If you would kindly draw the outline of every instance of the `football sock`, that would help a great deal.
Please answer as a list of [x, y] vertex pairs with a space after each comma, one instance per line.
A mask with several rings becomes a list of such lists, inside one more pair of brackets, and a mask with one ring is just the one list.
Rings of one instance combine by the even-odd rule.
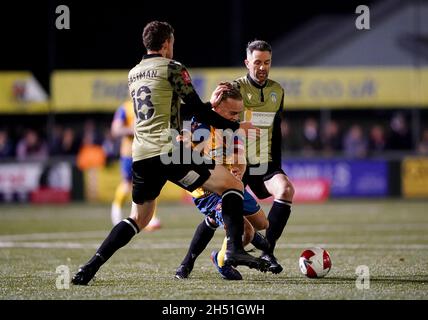
[[104, 263], [119, 249], [128, 243], [132, 238], [135, 235], [139, 232], [139, 228], [134, 220], [130, 218], [126, 218], [119, 223], [115, 226], [113, 228], [110, 233], [101, 245], [96, 254], [91, 260], [98, 267]]
[[256, 248], [264, 252], [270, 251], [269, 250], [269, 244], [267, 240], [261, 233], [256, 231], [252, 240], [251, 239], [251, 244]]
[[187, 264], [193, 264], [196, 259], [202, 252], [207, 246], [213, 237], [215, 233], [217, 226], [211, 224], [208, 218], [205, 218], [198, 226], [196, 229], [192, 239], [187, 253], [184, 259], [181, 264], [189, 265]]
[[123, 204], [128, 196], [130, 192], [127, 183], [123, 182], [121, 183], [120, 183], [116, 189], [113, 203], [116, 204], [121, 207], [123, 206]]
[[244, 229], [243, 223], [243, 194], [241, 191], [234, 189], [227, 189], [222, 195], [222, 214], [225, 226], [226, 226], [226, 235], [228, 239], [227, 250], [230, 251], [243, 250], [242, 237]]
[[286, 225], [291, 212], [291, 202], [279, 199], [275, 199], [273, 203], [272, 207], [268, 215], [269, 225], [266, 231], [266, 239], [270, 246], [269, 251], [265, 252], [272, 254], [275, 247], [277, 241], [281, 235]]
[[227, 247], [227, 237], [225, 237], [223, 241], [222, 247], [220, 251], [218, 252], [217, 259], [218, 265], [219, 267], [223, 267], [224, 265], [224, 259]]

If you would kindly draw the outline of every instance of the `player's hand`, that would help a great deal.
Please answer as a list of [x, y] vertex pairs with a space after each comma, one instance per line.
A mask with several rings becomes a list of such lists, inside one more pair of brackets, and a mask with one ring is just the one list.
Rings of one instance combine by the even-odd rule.
[[251, 122], [245, 121], [244, 122], [240, 122], [240, 126], [239, 129], [243, 131], [248, 138], [256, 137], [260, 137], [260, 128], [254, 126]]
[[227, 90], [231, 88], [231, 84], [222, 82], [222, 83], [219, 84], [213, 92], [210, 99], [210, 102], [213, 107], [215, 107], [219, 105], [221, 101], [223, 91]]

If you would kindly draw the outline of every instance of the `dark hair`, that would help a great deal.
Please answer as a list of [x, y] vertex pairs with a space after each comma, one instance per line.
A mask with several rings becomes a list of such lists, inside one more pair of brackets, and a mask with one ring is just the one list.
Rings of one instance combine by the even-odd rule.
[[272, 49], [270, 45], [270, 44], [265, 41], [261, 40], [254, 40], [250, 42], [249, 42], [246, 49], [247, 55], [251, 55], [255, 50], [260, 51], [268, 51], [271, 53], [272, 53]]
[[157, 51], [161, 49], [163, 44], [166, 40], [170, 39], [174, 31], [173, 27], [169, 23], [165, 22], [156, 21], [152, 21], [146, 25], [143, 31], [142, 37], [143, 39], [143, 43], [146, 49], [149, 50]]
[[228, 86], [228, 88], [222, 92], [221, 102], [222, 101], [224, 101], [229, 98], [240, 101], [243, 100], [242, 96], [239, 89], [232, 85], [231, 83], [227, 82], [221, 82], [220, 85], [224, 85]]

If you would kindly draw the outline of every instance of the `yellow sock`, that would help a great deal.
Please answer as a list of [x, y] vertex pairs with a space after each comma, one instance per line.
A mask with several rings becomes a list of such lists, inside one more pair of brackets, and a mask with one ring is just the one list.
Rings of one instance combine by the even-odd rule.
[[128, 188], [126, 184], [124, 183], [120, 183], [116, 190], [114, 199], [113, 204], [116, 205], [121, 208], [122, 207], [124, 202], [128, 195]]
[[224, 265], [224, 259], [227, 247], [227, 237], [225, 237], [223, 242], [221, 250], [219, 251], [217, 256], [217, 260], [219, 267], [223, 267]]

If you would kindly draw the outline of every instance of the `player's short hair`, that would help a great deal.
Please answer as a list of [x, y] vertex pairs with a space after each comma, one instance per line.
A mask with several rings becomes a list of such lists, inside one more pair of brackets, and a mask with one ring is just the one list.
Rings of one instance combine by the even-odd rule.
[[271, 53], [272, 53], [272, 49], [270, 44], [268, 42], [261, 40], [254, 40], [250, 42], [249, 42], [246, 49], [247, 55], [252, 55], [253, 51], [257, 50], [258, 51], [267, 51]]
[[228, 99], [229, 98], [240, 101], [244, 99], [243, 98], [241, 94], [239, 89], [234, 86], [229, 82], [221, 82], [220, 85], [226, 85], [229, 87], [224, 91], [222, 93], [221, 101], [224, 101]]
[[146, 49], [149, 50], [157, 51], [161, 49], [163, 44], [166, 40], [170, 39], [174, 32], [173, 28], [168, 22], [153, 21], [148, 23], [145, 27], [143, 31], [142, 37], [143, 39], [143, 43]]

